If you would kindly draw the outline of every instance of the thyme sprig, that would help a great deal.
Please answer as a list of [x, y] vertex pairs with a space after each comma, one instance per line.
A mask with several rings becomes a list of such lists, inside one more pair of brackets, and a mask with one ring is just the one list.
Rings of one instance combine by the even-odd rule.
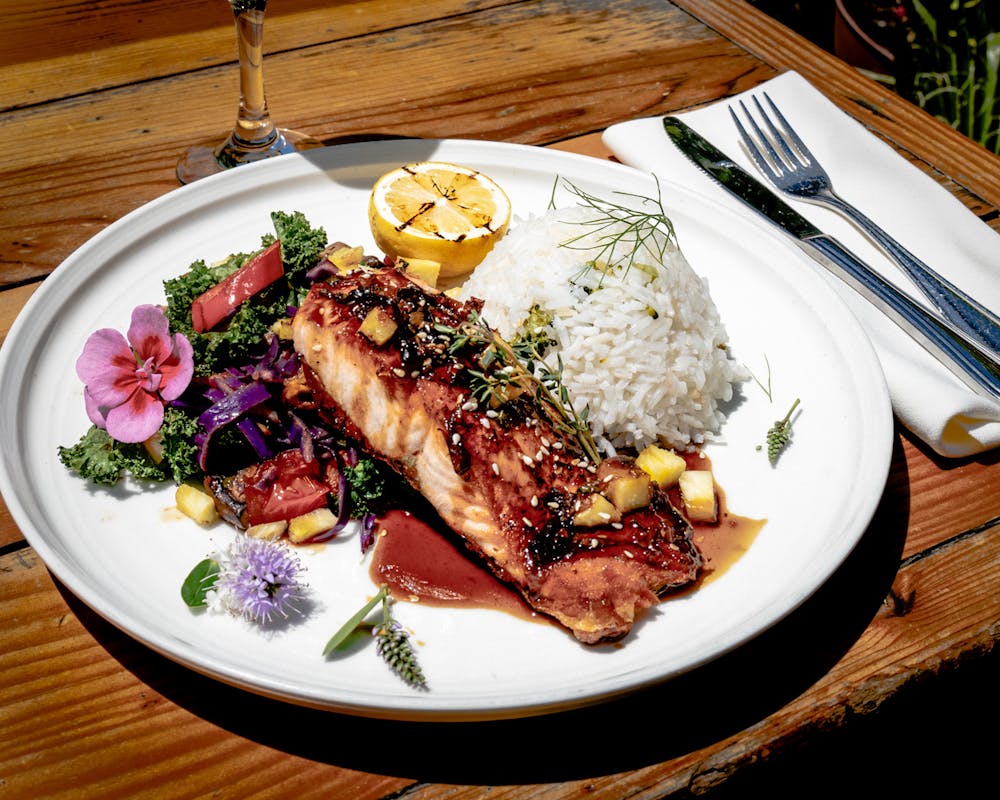
[[543, 360], [544, 351], [553, 343], [544, 330], [550, 320], [535, 307], [524, 333], [508, 343], [494, 331], [474, 312], [458, 328], [436, 323], [435, 330], [450, 337], [449, 353], [456, 353], [466, 348], [480, 349], [476, 362], [479, 367], [466, 369], [475, 402], [497, 409], [519, 398], [525, 397], [531, 400], [538, 411], [562, 434], [574, 438], [588, 458], [595, 464], [602, 460], [587, 421], [587, 410], [577, 414], [562, 379], [562, 361], [558, 358], [554, 369]]
[[[324, 655], [330, 654], [343, 644], [356, 630], [368, 628], [377, 639], [376, 652], [387, 664], [396, 675], [414, 688], [427, 689], [428, 685], [418, 662], [407, 633], [398, 621], [393, 618], [388, 587], [382, 584], [374, 597], [358, 610], [330, 639], [323, 650]], [[380, 603], [382, 607], [382, 620], [380, 626], [366, 622], [366, 618]]]
[[[609, 269], [623, 267], [626, 273], [644, 250], [655, 254], [657, 263], [663, 262], [671, 245], [677, 246], [675, 230], [663, 207], [661, 187], [657, 178], [657, 196], [653, 198], [618, 190], [612, 194], [638, 201], [638, 205], [617, 202], [594, 195], [564, 179], [563, 184], [570, 193], [576, 197], [578, 204], [596, 212], [595, 217], [574, 223], [586, 228], [585, 232], [559, 243], [564, 247], [593, 252], [594, 256], [587, 263], [587, 268], [599, 268], [605, 272]], [[590, 238], [597, 233], [596, 244]]]

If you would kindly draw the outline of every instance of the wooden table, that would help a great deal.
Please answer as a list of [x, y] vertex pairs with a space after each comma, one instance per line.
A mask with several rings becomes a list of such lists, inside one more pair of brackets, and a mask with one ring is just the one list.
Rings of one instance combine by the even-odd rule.
[[[683, 678], [640, 695], [589, 709], [527, 720], [484, 723], [388, 723], [293, 707], [223, 686], [163, 659], [101, 619], [55, 582], [0, 503], [0, 636], [0, 796], [4, 798], [258, 796], [348, 798], [644, 798], [756, 789], [853, 787], [860, 773], [871, 787], [927, 787], [948, 777], [954, 787], [991, 768], [980, 760], [997, 745], [996, 641], [1000, 635], [1000, 471], [997, 452], [955, 461], [941, 460], [899, 429], [882, 505], [854, 554], [800, 611], [747, 646]], [[1000, 161], [738, 0], [606, 0], [444, 0], [405, 4], [390, 0], [277, 0], [268, 12], [266, 69], [271, 110], [278, 122], [335, 142], [358, 136], [466, 137], [546, 145], [606, 158], [598, 132], [615, 121], [694, 108], [751, 87], [791, 67], [935, 178], [1000, 231]], [[0, 119], [6, 142], [0, 154], [0, 337], [45, 276], [82, 243], [122, 215], [175, 188], [174, 164], [183, 147], [230, 128], [237, 82], [230, 14], [222, 0], [101, 0], [69, 6], [45, 0], [8, 0], [0, 46]], [[986, 714], [986, 736], [964, 734], [960, 724]]]

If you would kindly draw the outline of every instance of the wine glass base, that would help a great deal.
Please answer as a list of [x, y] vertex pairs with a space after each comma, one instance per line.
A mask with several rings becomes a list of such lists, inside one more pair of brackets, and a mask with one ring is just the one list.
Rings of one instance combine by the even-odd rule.
[[323, 146], [323, 142], [303, 133], [287, 129], [278, 129], [279, 138], [269, 146], [260, 148], [236, 148], [230, 145], [230, 138], [221, 143], [197, 145], [188, 149], [178, 162], [176, 169], [177, 178], [183, 184], [187, 184], [207, 176], [223, 172], [233, 167], [262, 160], [287, 153], [303, 151]]

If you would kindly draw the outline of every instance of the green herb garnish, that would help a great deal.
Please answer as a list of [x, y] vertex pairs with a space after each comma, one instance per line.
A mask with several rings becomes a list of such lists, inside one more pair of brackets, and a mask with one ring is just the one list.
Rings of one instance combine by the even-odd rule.
[[792, 431], [792, 425], [791, 416], [801, 401], [797, 398], [782, 419], [776, 421], [767, 432], [766, 436], [768, 459], [773, 465], [790, 440]]
[[[593, 252], [594, 256], [588, 261], [587, 268], [599, 268], [604, 272], [622, 266], [626, 272], [637, 263], [636, 259], [645, 250], [654, 254], [658, 262], [663, 262], [672, 243], [676, 246], [676, 235], [671, 221], [667, 216], [662, 203], [662, 193], [657, 179], [657, 198], [651, 198], [629, 192], [615, 192], [614, 194], [640, 201], [636, 207], [595, 196], [567, 181], [563, 181], [569, 192], [577, 198], [579, 204], [596, 212], [595, 217], [576, 223], [587, 229], [585, 233], [562, 242], [560, 246]], [[582, 242], [597, 233], [596, 244]]]
[[560, 358], [555, 370], [541, 360], [544, 349], [553, 342], [543, 331], [550, 321], [538, 308], [533, 308], [532, 326], [521, 336], [508, 343], [495, 332], [475, 313], [471, 313], [468, 320], [456, 327], [436, 323], [435, 330], [450, 337], [449, 352], [456, 353], [467, 348], [480, 349], [477, 359], [478, 368], [466, 369], [474, 400], [497, 410], [520, 399], [530, 400], [538, 411], [562, 434], [574, 437], [587, 457], [596, 464], [601, 460], [587, 421], [587, 411], [577, 413], [571, 403], [568, 391], [562, 382], [562, 363]]
[[[373, 597], [341, 627], [327, 643], [323, 651], [323, 655], [328, 655], [337, 649], [357, 630], [368, 627], [377, 639], [376, 649], [378, 654], [387, 664], [394, 673], [407, 683], [416, 688], [427, 689], [427, 682], [418, 663], [407, 633], [392, 616], [388, 587], [383, 585]], [[382, 607], [382, 618], [380, 626], [368, 623], [364, 620], [380, 603]]]
[[193, 608], [204, 607], [207, 603], [207, 594], [214, 587], [220, 572], [220, 565], [215, 559], [207, 558], [197, 564], [191, 571], [183, 582], [180, 590], [182, 598], [187, 606]]

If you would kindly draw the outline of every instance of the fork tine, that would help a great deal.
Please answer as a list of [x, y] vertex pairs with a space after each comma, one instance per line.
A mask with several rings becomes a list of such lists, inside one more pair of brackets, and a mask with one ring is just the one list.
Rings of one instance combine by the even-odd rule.
[[742, 139], [758, 168], [773, 180], [782, 174], [785, 165], [749, 112], [745, 104], [740, 100], [740, 106], [749, 124], [754, 130], [756, 137], [750, 135], [731, 106], [729, 110]]
[[[778, 129], [771, 118], [767, 113], [757, 97], [754, 95], [753, 100], [761, 119], [767, 127], [770, 133], [770, 137], [766, 136], [762, 130], [757, 126], [758, 134], [769, 142], [773, 140], [779, 145], [787, 160], [785, 163], [793, 168], [798, 163], [802, 163], [800, 158], [797, 155], [789, 146], [786, 138], [782, 131]], [[787, 128], [787, 123], [783, 121], [783, 125]], [[780, 116], [780, 111], [777, 115], [783, 120]], [[769, 102], [771, 98], [767, 98]], [[774, 108], [773, 102], [771, 105]]]
[[[798, 152], [801, 160], [805, 163], [815, 164], [815, 158], [811, 152], [792, 127], [768, 94], [764, 92], [764, 97], [778, 120], [784, 129], [785, 135], [791, 140]], [[784, 143], [784, 139], [768, 118], [768, 122], [778, 138]], [[784, 145], [787, 151], [787, 144]]]

